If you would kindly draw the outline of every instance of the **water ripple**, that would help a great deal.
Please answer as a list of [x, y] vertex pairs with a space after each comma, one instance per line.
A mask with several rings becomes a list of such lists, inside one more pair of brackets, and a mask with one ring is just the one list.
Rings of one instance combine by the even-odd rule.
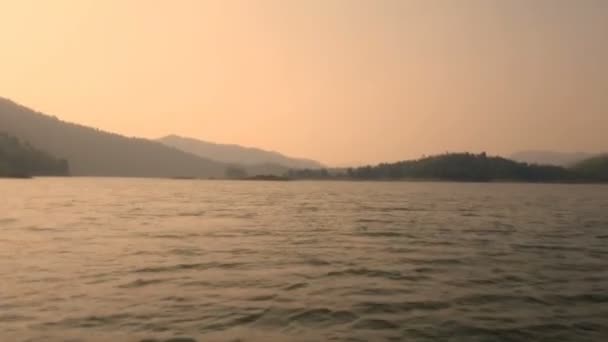
[[288, 182], [282, 183], [121, 179], [41, 179], [31, 184], [3, 182], [0, 218], [0, 271], [3, 277], [0, 294], [0, 341], [115, 341], [138, 342], [248, 341], [604, 341], [608, 335], [608, 246], [606, 240], [608, 193], [606, 186], [426, 183]]

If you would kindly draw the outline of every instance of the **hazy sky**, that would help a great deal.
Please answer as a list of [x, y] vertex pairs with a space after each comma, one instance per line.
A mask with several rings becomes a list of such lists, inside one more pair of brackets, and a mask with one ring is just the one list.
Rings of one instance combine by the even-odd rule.
[[172, 133], [213, 141], [262, 147], [334, 164], [396, 160], [447, 151], [483, 151], [499, 155], [522, 149], [584, 150], [591, 151], [608, 150], [608, 0], [277, 0], [155, 0], [0, 0], [0, 95], [64, 119], [124, 134], [153, 138]]

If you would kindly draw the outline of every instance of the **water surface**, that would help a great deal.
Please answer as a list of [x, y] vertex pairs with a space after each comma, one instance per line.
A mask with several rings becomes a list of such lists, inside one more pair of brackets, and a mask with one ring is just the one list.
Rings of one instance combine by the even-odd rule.
[[0, 181], [0, 341], [163, 341], [182, 337], [184, 341], [436, 341], [607, 341], [608, 337], [608, 186], [578, 185], [339, 182], [248, 182], [136, 179], [45, 179]]

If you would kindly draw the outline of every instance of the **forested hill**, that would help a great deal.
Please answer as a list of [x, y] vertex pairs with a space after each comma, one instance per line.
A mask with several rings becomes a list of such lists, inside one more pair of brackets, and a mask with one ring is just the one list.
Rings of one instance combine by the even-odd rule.
[[65, 122], [53, 117], [36, 112], [6, 99], [0, 98], [0, 129], [15, 137], [47, 152], [56, 157], [68, 160], [72, 175], [81, 176], [116, 176], [141, 177], [223, 177], [226, 168], [225, 164], [202, 158], [146, 139], [130, 138], [71, 123]]
[[69, 170], [68, 161], [55, 158], [45, 152], [39, 150], [20, 140], [0, 131], [0, 177], [19, 177], [42, 176], [65, 176], [69, 174]]
[[599, 156], [593, 157], [580, 162], [574, 165], [572, 169], [586, 178], [591, 179], [595, 179], [601, 181], [608, 182], [608, 154], [604, 154]]
[[555, 166], [546, 166], [516, 162], [511, 160], [499, 157], [490, 157], [485, 154], [455, 153], [428, 157], [420, 159], [389, 164], [381, 164], [375, 167], [363, 167], [351, 170], [352, 177], [357, 178], [421, 178], [466, 181], [481, 181], [502, 180], [525, 181], [565, 181], [572, 180], [576, 177], [569, 171], [563, 168]]
[[556, 166], [541, 165], [522, 163], [499, 157], [490, 157], [485, 154], [457, 153], [448, 154], [426, 157], [421, 159], [353, 168], [335, 171], [327, 170], [291, 170], [288, 175], [290, 178], [301, 179], [341, 179], [380, 180], [404, 180], [408, 179], [433, 180], [468, 181], [511, 181], [534, 182], [595, 182], [608, 180], [606, 172], [608, 159], [582, 163], [576, 168], [567, 168]]

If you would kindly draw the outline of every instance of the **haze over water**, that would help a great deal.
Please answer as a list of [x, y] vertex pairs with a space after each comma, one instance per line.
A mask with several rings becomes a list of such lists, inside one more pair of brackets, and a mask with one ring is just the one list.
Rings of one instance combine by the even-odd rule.
[[183, 336], [196, 340], [323, 341], [605, 341], [607, 336], [608, 298], [608, 187], [599, 185], [472, 184], [447, 183], [182, 181], [149, 179], [40, 179], [24, 181], [0, 179], [0, 275], [0, 324], [3, 340], [21, 341], [160, 340]]

